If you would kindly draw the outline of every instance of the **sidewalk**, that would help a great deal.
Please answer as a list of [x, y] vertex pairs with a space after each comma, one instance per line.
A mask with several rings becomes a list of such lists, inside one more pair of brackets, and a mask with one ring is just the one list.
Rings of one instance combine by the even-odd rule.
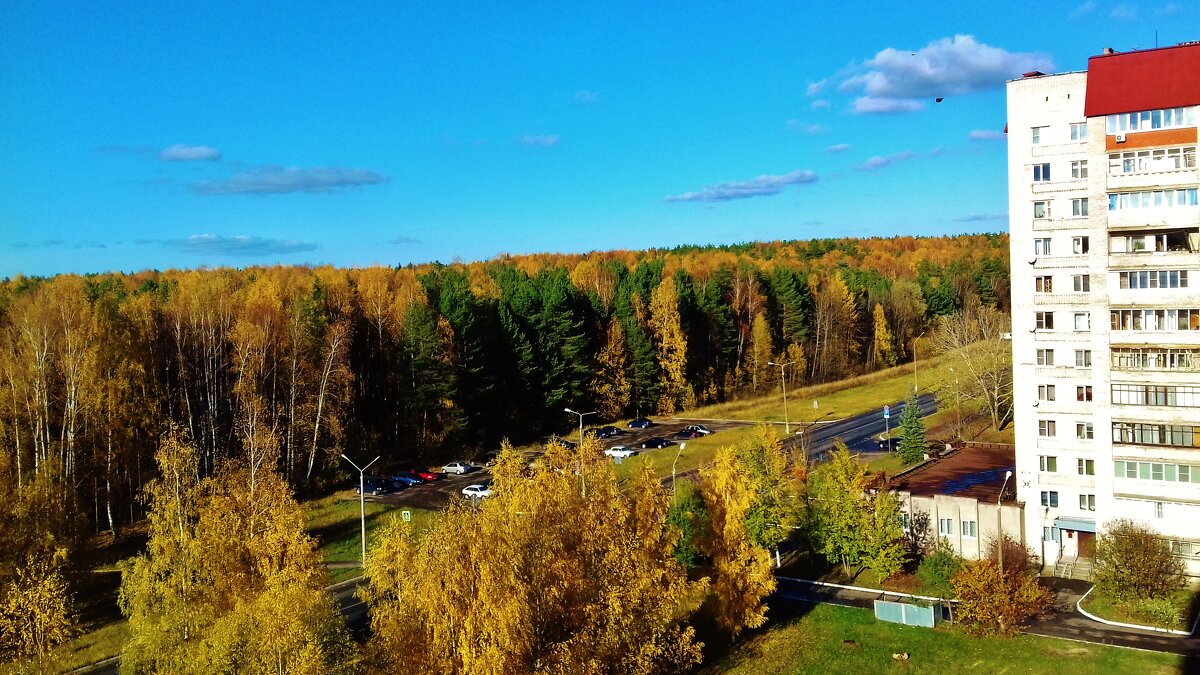
[[[1173, 636], [1162, 633], [1109, 626], [1092, 621], [1076, 611], [1076, 603], [1091, 586], [1089, 582], [1046, 577], [1042, 579], [1055, 595], [1054, 610], [1035, 620], [1023, 632], [1030, 634], [1085, 642], [1177, 654], [1187, 657], [1191, 666], [1200, 668], [1200, 638]], [[897, 599], [895, 595], [882, 591], [868, 592], [801, 584], [778, 578], [778, 587], [773, 597], [799, 602], [824, 603], [872, 609], [874, 599]]]

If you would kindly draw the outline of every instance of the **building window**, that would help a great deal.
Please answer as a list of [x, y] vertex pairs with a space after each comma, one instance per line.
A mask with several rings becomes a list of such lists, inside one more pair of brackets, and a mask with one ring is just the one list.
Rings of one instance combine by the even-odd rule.
[[1108, 154], [1110, 175], [1171, 171], [1194, 168], [1196, 164], [1196, 148], [1192, 147], [1134, 151]]
[[1070, 162], [1071, 177], [1074, 179], [1086, 179], [1088, 176], [1088, 164], [1087, 160], [1077, 160]]
[[1041, 505], [1055, 508], [1059, 506], [1058, 491], [1041, 491]]
[[1039, 276], [1034, 278], [1035, 284], [1035, 293], [1052, 293], [1052, 276]]
[[1192, 107], [1181, 107], [1147, 111], [1142, 111], [1129, 113], [1111, 114], [1106, 116], [1106, 134], [1113, 134], [1169, 128], [1192, 127], [1196, 126], [1196, 109]]
[[1086, 402], [1091, 402], [1093, 399], [1093, 390], [1091, 385], [1084, 386], [1076, 386], [1077, 394], [1077, 401]]
[[1077, 473], [1080, 475], [1085, 475], [1090, 476], [1094, 475], [1094, 460], [1088, 459], [1077, 459]]
[[1072, 253], [1078, 255], [1087, 254], [1089, 251], [1089, 237], [1085, 236], [1080, 236], [1078, 237], [1073, 237], [1072, 244]]
[[1080, 510], [1089, 511], [1095, 511], [1095, 494], [1079, 494], [1079, 506]]
[[1080, 123], [1070, 123], [1070, 137], [1072, 141], [1077, 141], [1086, 140], [1087, 136], [1087, 126], [1085, 122]]
[[1039, 436], [1044, 437], [1054, 437], [1056, 434], [1056, 424], [1054, 420], [1039, 420]]
[[1076, 292], [1090, 292], [1090, 275], [1073, 275], [1073, 290]]
[[[1093, 424], [1089, 422], [1076, 423], [1076, 431], [1077, 439], [1082, 440], [1093, 440], [1094, 435]], [[1090, 464], [1093, 460], [1086, 460]], [[1081, 462], [1086, 461], [1084, 460], [1078, 460]]]
[[1091, 359], [1091, 350], [1075, 350], [1075, 367], [1086, 367], [1090, 368], [1092, 364]]
[[1136, 271], [1120, 272], [1118, 276], [1120, 289], [1150, 289], [1167, 288], [1171, 289], [1188, 287], [1188, 270], [1148, 270], [1146, 271]]
[[1038, 400], [1047, 401], [1055, 401], [1055, 385], [1038, 385]]
[[1120, 405], [1141, 405], [1161, 407], [1178, 407], [1193, 408], [1200, 407], [1200, 386], [1178, 385], [1112, 384], [1112, 403]]
[[1051, 255], [1051, 238], [1035, 238], [1034, 241], [1035, 255]]
[[1190, 348], [1113, 348], [1110, 353], [1111, 359], [1111, 368], [1118, 370], [1174, 370], [1195, 371], [1200, 370], [1200, 349]]
[[1088, 198], [1076, 198], [1072, 200], [1072, 215], [1076, 217], [1085, 217], [1089, 215], [1088, 210]]
[[1034, 182], [1046, 182], [1050, 181], [1050, 163], [1033, 164], [1033, 178]]
[[1056, 456], [1039, 456], [1039, 471], [1044, 472], [1057, 472], [1057, 460]]
[[1132, 192], [1112, 193], [1108, 195], [1110, 211], [1117, 210], [1164, 208], [1191, 206], [1197, 206], [1197, 188], [1183, 188], [1177, 189]]
[[976, 521], [961, 521], [961, 530], [963, 538], [977, 538], [977, 525]]
[[1079, 331], [1085, 331], [1090, 330], [1090, 312], [1077, 312], [1073, 314], [1074, 322], [1074, 330]]
[[1164, 516], [1164, 503], [1160, 501], [1155, 501], [1157, 502], [1153, 502], [1154, 506], [1154, 517], [1157, 519], [1162, 519]]
[[1031, 132], [1031, 144], [1036, 145], [1041, 144], [1042, 136], [1043, 131], [1048, 127], [1040, 126], [1042, 127], [1032, 127]]
[[1112, 438], [1114, 444], [1126, 444], [1188, 448], [1200, 448], [1200, 426], [1147, 423], [1137, 422], [1121, 422], [1113, 421], [1112, 426]]
[[1114, 309], [1110, 311], [1111, 330], [1154, 331], [1176, 332], [1200, 330], [1200, 309], [1192, 309], [1146, 309], [1142, 310]]
[[1056, 527], [1051, 527], [1043, 527], [1043, 541], [1049, 542], [1051, 541], [1056, 542], [1060, 542], [1060, 530]]
[[1052, 330], [1054, 329], [1053, 312], [1035, 312], [1035, 329]]
[[1037, 365], [1042, 366], [1054, 366], [1054, 349], [1038, 349], [1036, 352], [1036, 357]]
[[954, 533], [953, 520], [946, 518], [939, 518], [939, 534], [943, 536], [953, 536]]
[[1034, 209], [1034, 219], [1044, 219], [1050, 217], [1050, 201], [1036, 201], [1033, 203]]
[[911, 525], [911, 515], [907, 512], [901, 512], [901, 521], [902, 529], [906, 532], [910, 531]]

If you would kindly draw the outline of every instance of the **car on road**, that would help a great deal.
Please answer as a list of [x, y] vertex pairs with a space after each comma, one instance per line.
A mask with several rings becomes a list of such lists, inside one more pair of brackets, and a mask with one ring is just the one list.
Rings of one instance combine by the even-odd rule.
[[461, 492], [466, 497], [473, 499], [479, 499], [487, 497], [491, 495], [490, 483], [483, 483], [479, 484], [474, 484], [464, 487]]
[[891, 438], [880, 438], [878, 442], [880, 450], [891, 452], [898, 451], [900, 444], [900, 437], [893, 437]]
[[604, 454], [613, 458], [628, 458], [637, 454], [637, 451], [624, 445], [619, 445], [608, 448], [604, 452]]
[[[388, 482], [380, 477], [369, 477], [363, 478], [362, 485], [363, 492], [367, 495], [381, 495], [390, 493], [392, 490]], [[361, 485], [356, 481], [354, 485], [354, 490], [357, 495]]]
[[619, 428], [611, 425], [607, 425], [598, 429], [596, 438], [605, 439], [613, 438], [622, 434], [624, 432]]
[[419, 477], [426, 482], [431, 482], [436, 480], [439, 478], [439, 474], [428, 470], [412, 469], [406, 473], [410, 473]]
[[712, 430], [701, 424], [693, 424], [684, 427], [684, 431], [690, 431], [694, 432], [699, 435], [708, 435], [714, 433]]
[[673, 442], [663, 437], [655, 436], [648, 439], [640, 445], [644, 449], [648, 449], [655, 448], [653, 449], [663, 448], [672, 445]]
[[676, 432], [671, 436], [675, 440], [687, 440], [696, 438], [703, 435], [698, 432], [685, 429]]
[[391, 481], [393, 485], [398, 487], [403, 486], [412, 486], [424, 484], [427, 481], [411, 472], [401, 472], [391, 476]]
[[656, 424], [649, 419], [644, 417], [639, 417], [629, 422], [627, 426], [630, 428], [639, 428], [643, 429], [652, 427]]
[[447, 474], [455, 474], [462, 475], [469, 472], [473, 469], [468, 463], [460, 461], [454, 461], [442, 467], [442, 473]]

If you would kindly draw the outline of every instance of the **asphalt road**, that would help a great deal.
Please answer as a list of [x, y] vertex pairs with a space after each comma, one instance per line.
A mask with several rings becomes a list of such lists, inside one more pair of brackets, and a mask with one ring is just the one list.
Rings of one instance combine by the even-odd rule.
[[[903, 401], [890, 404], [890, 419], [885, 422], [881, 409], [837, 421], [806, 423], [785, 442], [785, 447], [800, 449], [807, 445], [807, 454], [810, 460], [819, 461], [826, 458], [836, 439], [841, 439], [852, 452], [879, 452], [878, 440], [888, 427], [895, 433], [904, 405]], [[938, 407], [934, 394], [922, 394], [916, 399], [923, 417], [936, 412]]]

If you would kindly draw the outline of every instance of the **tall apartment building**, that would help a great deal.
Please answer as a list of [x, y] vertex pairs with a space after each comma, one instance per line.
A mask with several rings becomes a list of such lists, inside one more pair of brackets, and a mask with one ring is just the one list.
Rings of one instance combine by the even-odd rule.
[[1049, 75], [1034, 72], [1008, 83], [1008, 146], [1017, 498], [1025, 503], [1026, 538], [1047, 564], [1089, 554], [1096, 534], [1112, 519], [1130, 518], [1154, 527], [1187, 562], [1191, 574], [1200, 573], [1200, 206], [1197, 201], [1197, 123], [1200, 116], [1200, 43], [1091, 57], [1086, 71]]

